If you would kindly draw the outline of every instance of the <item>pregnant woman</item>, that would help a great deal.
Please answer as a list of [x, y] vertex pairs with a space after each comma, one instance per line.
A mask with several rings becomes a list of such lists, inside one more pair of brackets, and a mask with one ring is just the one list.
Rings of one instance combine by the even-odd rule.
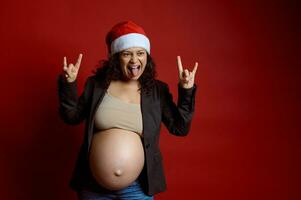
[[77, 77], [83, 55], [80, 54], [75, 64], [67, 63], [67, 58], [64, 56], [63, 73], [59, 76], [58, 83], [60, 105], [59, 109], [61, 118], [68, 124], [78, 124], [85, 120], [86, 124], [84, 140], [81, 148], [70, 185], [78, 194], [79, 200], [106, 199], [153, 199], [154, 194], [164, 191], [166, 186], [161, 154], [159, 146], [160, 123], [163, 122], [171, 134], [179, 136], [184, 136], [188, 134], [194, 110], [196, 86], [194, 80], [197, 67], [197, 62], [192, 71], [183, 68], [180, 57], [177, 57], [179, 74], [178, 90], [179, 94], [177, 106], [173, 101], [167, 85], [163, 82], [156, 79], [155, 65], [150, 55], [150, 41], [141, 27], [130, 21], [126, 21], [116, 24], [107, 35], [106, 40], [109, 55], [107, 60], [102, 61], [100, 67], [96, 70], [95, 74], [87, 79], [83, 93], [78, 98], [77, 91]]

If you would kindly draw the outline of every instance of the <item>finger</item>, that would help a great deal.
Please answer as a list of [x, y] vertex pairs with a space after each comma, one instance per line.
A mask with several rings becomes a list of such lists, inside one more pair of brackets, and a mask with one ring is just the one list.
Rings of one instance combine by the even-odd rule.
[[198, 62], [196, 62], [192, 72], [192, 73], [194, 76], [196, 72], [198, 67]]
[[190, 72], [189, 77], [189, 81], [194, 80], [194, 76], [193, 72]]
[[179, 56], [177, 56], [177, 61], [179, 74], [181, 77], [183, 70], [183, 65], [182, 67], [181, 57]]
[[68, 66], [67, 72], [69, 73], [67, 74], [71, 74], [74, 70], [74, 66], [71, 62]]
[[188, 77], [189, 76], [189, 72], [188, 69], [185, 69], [185, 76]]
[[74, 67], [73, 63], [71, 63], [68, 65], [68, 69], [70, 69]]
[[63, 66], [66, 67], [67, 67], [67, 59], [64, 55], [64, 59]]
[[64, 74], [66, 78], [69, 78], [71, 73], [70, 72], [67, 67], [67, 70], [64, 70], [65, 73]]
[[63, 69], [66, 73], [68, 69], [68, 67], [66, 66], [64, 66]]
[[187, 79], [189, 76], [189, 72], [186, 68], [183, 73], [183, 78]]
[[76, 68], [79, 68], [81, 63], [82, 58], [82, 54], [79, 54], [79, 56], [75, 65]]
[[69, 77], [71, 73], [70, 68], [64, 66], [63, 69], [65, 73], [64, 73], [67, 79]]

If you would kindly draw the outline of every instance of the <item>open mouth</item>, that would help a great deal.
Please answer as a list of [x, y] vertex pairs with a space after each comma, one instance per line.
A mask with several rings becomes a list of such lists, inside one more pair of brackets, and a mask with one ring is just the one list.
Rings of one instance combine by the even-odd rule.
[[136, 65], [132, 66], [129, 66], [127, 67], [129, 71], [132, 76], [137, 76], [139, 72], [141, 67], [139, 66], [141, 65]]

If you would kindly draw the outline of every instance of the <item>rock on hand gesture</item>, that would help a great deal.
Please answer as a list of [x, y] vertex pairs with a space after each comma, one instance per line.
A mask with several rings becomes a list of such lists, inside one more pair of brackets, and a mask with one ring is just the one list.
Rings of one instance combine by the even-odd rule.
[[64, 58], [63, 69], [65, 73], [65, 76], [68, 82], [74, 82], [76, 80], [80, 66], [82, 57], [82, 54], [79, 54], [79, 56], [75, 65], [71, 63], [68, 66], [67, 62], [67, 58], [65, 56]]
[[192, 71], [187, 70], [189, 69], [185, 69], [183, 70], [182, 62], [181, 61], [181, 57], [179, 56], [177, 56], [177, 60], [179, 75], [179, 82], [181, 87], [184, 88], [188, 89], [193, 87], [194, 83], [194, 80], [196, 72], [198, 67], [198, 63], [196, 62], [194, 67]]

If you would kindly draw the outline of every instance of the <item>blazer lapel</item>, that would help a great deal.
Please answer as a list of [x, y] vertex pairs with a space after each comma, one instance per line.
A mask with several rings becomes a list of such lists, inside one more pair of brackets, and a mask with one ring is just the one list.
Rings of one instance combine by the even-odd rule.
[[151, 104], [151, 99], [149, 98], [148, 97], [149, 94], [142, 90], [141, 93], [141, 111], [142, 115], [143, 131], [143, 138], [144, 142], [148, 140], [149, 134], [148, 136], [149, 131], [147, 121], [148, 121], [147, 117], [148, 118], [147, 114], [151, 108], [150, 106]]

